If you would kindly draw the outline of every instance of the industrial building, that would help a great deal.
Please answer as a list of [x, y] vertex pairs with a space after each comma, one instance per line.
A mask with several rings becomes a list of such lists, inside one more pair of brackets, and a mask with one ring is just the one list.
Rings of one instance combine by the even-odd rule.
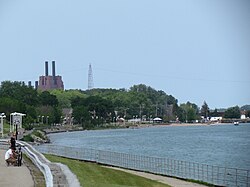
[[45, 61], [45, 76], [40, 76], [39, 78], [39, 82], [36, 82], [36, 88], [43, 91], [55, 89], [60, 89], [64, 90], [64, 85], [62, 79], [62, 77], [58, 75], [56, 75], [55, 68], [55, 61], [52, 61], [52, 75], [49, 75], [48, 61]]

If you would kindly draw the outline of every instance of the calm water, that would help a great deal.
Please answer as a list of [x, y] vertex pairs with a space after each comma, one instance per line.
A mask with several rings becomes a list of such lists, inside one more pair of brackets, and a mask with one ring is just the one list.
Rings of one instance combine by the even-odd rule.
[[116, 152], [129, 153], [140, 155], [143, 155], [169, 158], [179, 160], [195, 162], [207, 164], [246, 169], [250, 169], [250, 124], [240, 124], [238, 127], [231, 124], [227, 125], [200, 126], [178, 127], [169, 126], [144, 128], [138, 129], [123, 129], [90, 131], [72, 132], [53, 134], [48, 135], [53, 143], [51, 144], [87, 148], [91, 148], [101, 150], [107, 150]]

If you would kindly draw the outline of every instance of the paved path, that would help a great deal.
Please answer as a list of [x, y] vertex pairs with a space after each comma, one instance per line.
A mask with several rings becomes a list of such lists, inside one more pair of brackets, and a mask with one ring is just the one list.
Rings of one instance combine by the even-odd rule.
[[4, 157], [6, 150], [0, 150], [0, 186], [3, 187], [32, 187], [34, 186], [34, 182], [33, 181], [32, 176], [28, 168], [24, 165], [20, 166], [22, 167], [17, 167], [11, 166], [7, 167]]
[[[170, 177], [168, 177], [157, 175], [152, 174], [143, 172], [136, 171], [119, 168], [113, 167], [109, 167], [108, 168], [120, 170], [126, 172], [146, 178], [153, 180], [158, 181], [162, 183], [167, 184], [173, 187], [207, 187], [207, 186], [199, 184], [186, 181]], [[103, 167], [107, 167], [108, 166], [105, 166]]]

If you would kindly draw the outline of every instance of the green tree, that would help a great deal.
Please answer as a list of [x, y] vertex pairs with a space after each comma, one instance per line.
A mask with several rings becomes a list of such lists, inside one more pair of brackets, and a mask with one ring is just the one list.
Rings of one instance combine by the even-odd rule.
[[201, 108], [201, 115], [205, 117], [203, 118], [206, 118], [210, 116], [210, 113], [208, 105], [205, 100]]
[[46, 91], [44, 91], [40, 93], [39, 98], [40, 103], [45, 106], [58, 106], [58, 101], [55, 95], [50, 94], [50, 92]]
[[198, 119], [197, 111], [198, 109], [197, 105], [189, 102], [185, 103], [187, 104], [181, 104], [180, 107], [182, 110], [179, 110], [183, 113], [178, 117], [181, 119], [183, 119], [183, 116], [185, 116], [185, 121], [187, 122], [191, 122]]
[[0, 111], [5, 113], [8, 117], [6, 118], [10, 119], [9, 118], [10, 113], [15, 112], [27, 113], [26, 112], [26, 105], [23, 103], [15, 99], [7, 97], [0, 97]]
[[215, 109], [211, 114], [210, 112], [211, 116], [216, 117], [220, 116], [219, 115], [219, 113], [217, 109], [215, 107]]
[[60, 108], [71, 108], [71, 100], [77, 98], [77, 97], [81, 98], [85, 98], [87, 96], [79, 90], [64, 90], [66, 91], [59, 89], [55, 89], [50, 91], [51, 94], [56, 96]]
[[1, 83], [0, 92], [0, 97], [5, 97], [12, 98], [27, 105], [37, 106], [38, 102], [37, 93], [37, 91], [31, 87], [29, 87], [22, 82], [16, 82], [18, 81], [13, 82], [9, 81], [4, 81]]
[[77, 121], [80, 122], [84, 121], [85, 122], [89, 120], [89, 118], [93, 126], [99, 125], [108, 122], [110, 122], [112, 116], [114, 116], [114, 108], [112, 102], [99, 96], [90, 96], [86, 98], [77, 98], [73, 99], [71, 104], [73, 108], [73, 114]]
[[250, 117], [250, 110], [247, 110], [246, 113], [246, 117]]
[[178, 107], [177, 110], [177, 116], [180, 122], [186, 122], [187, 118], [187, 115], [185, 114], [187, 114], [184, 108], [185, 107]]
[[233, 119], [233, 118], [237, 119], [240, 118], [241, 115], [239, 106], [234, 106], [236, 107], [231, 107], [226, 110], [224, 114], [224, 118], [229, 118]]

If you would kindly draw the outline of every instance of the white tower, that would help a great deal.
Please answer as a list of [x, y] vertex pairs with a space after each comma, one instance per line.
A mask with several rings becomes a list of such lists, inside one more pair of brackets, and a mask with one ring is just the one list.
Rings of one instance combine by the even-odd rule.
[[93, 80], [93, 76], [91, 64], [89, 64], [88, 77], [88, 89], [92, 89], [94, 86]]

